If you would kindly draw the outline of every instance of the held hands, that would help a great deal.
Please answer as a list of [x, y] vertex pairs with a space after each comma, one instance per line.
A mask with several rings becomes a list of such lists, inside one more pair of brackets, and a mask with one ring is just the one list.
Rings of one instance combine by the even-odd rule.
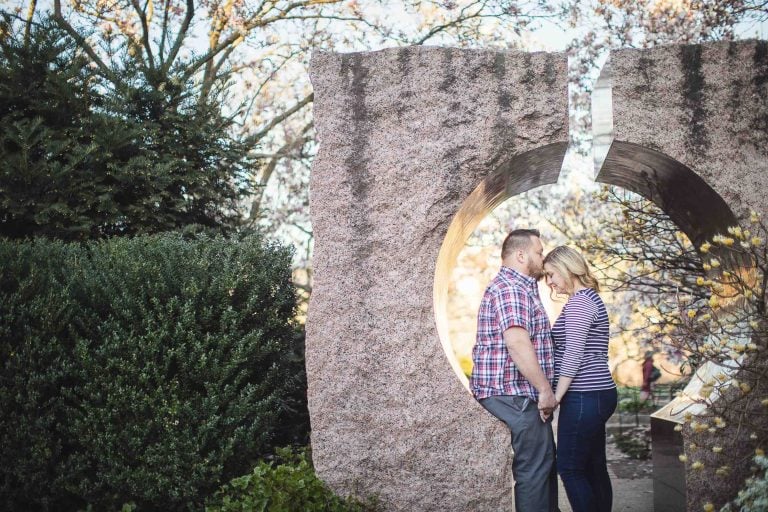
[[557, 407], [558, 403], [554, 394], [551, 388], [539, 393], [538, 408], [542, 422], [546, 422]]

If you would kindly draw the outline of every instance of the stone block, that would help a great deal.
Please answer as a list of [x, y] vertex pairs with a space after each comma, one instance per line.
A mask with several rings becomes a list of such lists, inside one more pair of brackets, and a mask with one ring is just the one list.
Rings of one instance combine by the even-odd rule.
[[[320, 146], [311, 174], [310, 204], [315, 241], [313, 291], [308, 312], [306, 352], [313, 456], [319, 476], [340, 493], [378, 494], [387, 510], [428, 511], [496, 511], [513, 509], [509, 431], [474, 400], [457, 375], [438, 335], [433, 288], [450, 275], [450, 257], [436, 280], [438, 256], [452, 222], [463, 205], [478, 220], [492, 207], [485, 201], [492, 193], [497, 200], [557, 179], [568, 138], [566, 56], [562, 54], [410, 47], [369, 53], [346, 54], [318, 53], [312, 57], [310, 73], [315, 92], [314, 117]], [[545, 158], [532, 151], [542, 147], [556, 147]], [[452, 244], [464, 245], [464, 229]], [[510, 165], [519, 157], [529, 162], [524, 166]], [[476, 190], [477, 203], [466, 199]], [[546, 173], [536, 166], [548, 161]]]

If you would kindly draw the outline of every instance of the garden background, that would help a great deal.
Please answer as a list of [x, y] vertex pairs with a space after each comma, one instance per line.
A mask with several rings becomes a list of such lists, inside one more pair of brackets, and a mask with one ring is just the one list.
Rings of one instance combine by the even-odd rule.
[[[679, 320], [681, 294], [694, 317], [713, 303], [709, 264], [661, 211], [625, 190], [587, 186], [591, 152], [589, 94], [608, 49], [761, 36], [768, 7], [760, 1], [623, 0], [582, 2], [301, 0], [294, 2], [139, 0], [40, 2], [3, 2], [0, 25], [0, 354], [0, 457], [0, 503], [7, 510], [253, 510], [357, 510], [377, 508], [375, 497], [336, 498], [312, 473], [303, 355], [303, 317], [312, 286], [312, 234], [308, 208], [308, 174], [317, 147], [311, 113], [313, 96], [306, 71], [313, 50], [356, 51], [406, 45], [435, 45], [525, 50], [566, 50], [570, 53], [571, 143], [561, 183], [513, 198], [485, 221], [471, 239], [453, 283], [454, 330], [466, 339], [454, 349], [465, 356], [476, 294], [497, 264], [486, 248], [497, 246], [502, 233], [521, 220], [541, 228], [549, 245], [567, 241], [586, 252], [610, 290], [613, 326], [612, 365], [621, 384], [638, 385], [633, 367], [648, 347], [657, 351], [668, 381], [683, 378], [708, 355], [691, 348], [691, 326]], [[757, 218], [753, 236], [728, 238], [749, 244], [759, 266], [766, 262]], [[759, 456], [752, 475], [765, 479]], [[718, 496], [718, 507], [738, 496]], [[764, 306], [752, 320], [764, 322]]]

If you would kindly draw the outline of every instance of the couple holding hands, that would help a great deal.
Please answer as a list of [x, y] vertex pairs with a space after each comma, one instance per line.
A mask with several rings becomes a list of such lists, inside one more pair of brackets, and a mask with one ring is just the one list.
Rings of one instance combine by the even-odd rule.
[[[482, 406], [510, 428], [514, 453], [515, 505], [518, 512], [557, 512], [557, 473], [561, 477], [573, 512], [610, 512], [612, 505], [612, 488], [607, 469], [605, 424], [617, 407], [617, 390], [608, 366], [609, 321], [605, 305], [598, 294], [599, 286], [582, 255], [569, 247], [559, 246], [545, 256], [539, 232], [531, 229], [517, 229], [508, 234], [502, 245], [502, 265], [500, 271], [487, 287], [478, 312], [477, 338], [472, 354], [474, 366], [470, 380], [471, 390]], [[569, 299], [552, 327], [540, 298], [537, 283], [543, 277], [554, 294], [566, 295]], [[556, 451], [552, 425], [552, 415], [559, 406]]]

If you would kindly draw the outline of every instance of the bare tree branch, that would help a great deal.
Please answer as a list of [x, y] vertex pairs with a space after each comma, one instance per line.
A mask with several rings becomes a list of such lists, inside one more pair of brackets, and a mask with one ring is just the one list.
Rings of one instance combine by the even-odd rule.
[[[131, 0], [131, 3], [140, 20], [142, 29], [142, 36], [141, 38], [145, 53], [146, 52], [148, 64], [150, 69], [154, 69], [155, 66], [153, 54], [150, 42], [148, 21], [145, 9], [141, 7], [138, 0]], [[146, 5], [152, 6], [152, 0], [148, 0]]]
[[311, 93], [309, 95], [281, 114], [275, 117], [260, 131], [247, 137], [246, 141], [249, 146], [253, 146], [267, 134], [276, 126], [281, 123], [313, 101], [314, 95], [315, 94]]
[[255, 222], [259, 219], [261, 203], [263, 196], [264, 190], [278, 164], [292, 148], [306, 144], [310, 139], [304, 136], [315, 126], [312, 121], [305, 125], [300, 134], [301, 136], [284, 144], [270, 159], [267, 165], [261, 171], [258, 181], [257, 189], [251, 204], [251, 210], [249, 216], [251, 223]]
[[98, 67], [102, 74], [111, 82], [118, 87], [121, 84], [118, 78], [112, 70], [102, 60], [81, 34], [70, 25], [62, 15], [61, 0], [54, 0], [54, 13], [53, 18], [57, 24], [71, 36], [77, 43], [79, 47], [83, 49]]
[[[207, 53], [201, 57], [194, 63], [189, 66], [184, 78], [188, 79], [198, 71], [201, 67], [206, 66], [220, 53], [242, 38], [255, 28], [264, 27], [276, 22], [289, 19], [288, 14], [294, 10], [304, 7], [318, 5], [339, 3], [342, 0], [304, 0], [306, 1], [292, 3], [285, 8], [280, 10], [280, 14], [277, 16], [265, 18], [258, 14], [253, 16], [243, 24], [243, 28], [239, 32], [234, 32], [222, 40], [219, 40], [220, 33], [216, 34], [215, 42], [211, 47]], [[320, 14], [303, 17], [303, 19], [327, 18], [328, 16]], [[210, 41], [214, 41], [213, 37]]]
[[158, 53], [158, 58], [161, 64], [162, 64], [164, 57], [165, 45], [169, 35], [168, 31], [169, 27], [170, 5], [171, 0], [164, 0], [163, 19], [161, 26], [161, 34]]
[[[184, 19], [178, 32], [174, 44], [164, 62], [161, 68], [162, 75], [166, 75], [177, 56], [182, 46], [185, 39], [195, 12], [194, 0], [186, 0], [187, 8]], [[184, 80], [188, 79], [191, 75], [187, 76], [185, 75]]]
[[33, 20], [37, 4], [37, 0], [30, 0], [30, 2], [27, 13], [27, 18], [24, 31], [24, 46], [28, 48], [29, 46], [32, 21]]

